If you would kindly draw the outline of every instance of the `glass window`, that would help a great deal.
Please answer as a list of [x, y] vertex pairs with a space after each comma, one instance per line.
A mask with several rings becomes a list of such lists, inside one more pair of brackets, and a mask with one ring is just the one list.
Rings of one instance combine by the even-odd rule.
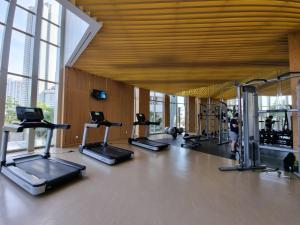
[[[2, 58], [2, 54], [3, 40], [5, 27], [4, 26], [0, 24], [0, 62], [1, 62]], [[0, 63], [0, 67], [1, 67], [1, 63]]]
[[41, 38], [42, 39], [56, 45], [59, 45], [59, 35], [60, 37], [59, 27], [48, 22], [44, 20], [42, 20]]
[[25, 32], [33, 35], [35, 30], [35, 15], [26, 11], [25, 10], [18, 7], [16, 7], [16, 9], [13, 23], [13, 27]]
[[[30, 86], [30, 79], [12, 75], [8, 75], [7, 84], [6, 100], [5, 109], [5, 124], [10, 124], [18, 122], [16, 115], [16, 106], [30, 106], [29, 100], [30, 92], [29, 94]], [[28, 131], [22, 133], [11, 133], [9, 138], [8, 149], [9, 150], [23, 149], [27, 147], [27, 139]]]
[[44, 0], [43, 11], [43, 18], [44, 18], [58, 25], [60, 25], [61, 17], [61, 6], [57, 1], [53, 0]]
[[185, 120], [186, 122], [185, 115], [185, 97], [179, 96], [170, 96], [170, 126], [173, 127], [180, 127], [185, 128]]
[[[37, 106], [43, 109], [44, 116], [45, 120], [49, 121], [50, 122], [55, 122], [56, 120], [55, 116], [56, 114], [57, 93], [57, 84], [42, 81], [38, 81], [38, 85]], [[38, 147], [42, 146], [45, 144], [46, 136], [47, 134], [45, 129], [36, 129], [35, 134], [36, 132], [35, 146]], [[55, 141], [54, 137], [53, 139], [53, 143]]]
[[1, 11], [0, 16], [0, 22], [5, 23], [6, 23], [8, 8], [9, 3], [7, 1], [1, 0], [0, 1], [0, 7]]
[[59, 60], [59, 48], [56, 47], [52, 45], [46, 43], [42, 41], [41, 43], [40, 52], [39, 74], [39, 78], [45, 80], [52, 81], [54, 82], [58, 80]]
[[35, 12], [36, 12], [37, 4], [37, 0], [17, 0], [17, 5], [22, 6], [24, 8], [25, 8], [30, 11]]
[[23, 75], [27, 76], [31, 76], [32, 66], [33, 47], [34, 43], [33, 42], [33, 38], [29, 36], [22, 33], [16, 31], [12, 31], [11, 46], [9, 57], [9, 63], [8, 70], [9, 72]]
[[172, 103], [171, 101], [170, 106], [170, 127], [176, 127], [177, 125], [177, 105], [176, 103]]
[[288, 105], [292, 105], [292, 96], [288, 96]]
[[159, 133], [163, 132], [164, 120], [164, 116], [163, 112], [164, 108], [164, 94], [156, 92], [151, 91], [150, 94], [150, 121], [155, 122], [159, 121], [160, 123], [160, 125], [155, 125], [157, 126], [151, 125], [150, 128], [150, 132], [151, 134], [155, 133]]

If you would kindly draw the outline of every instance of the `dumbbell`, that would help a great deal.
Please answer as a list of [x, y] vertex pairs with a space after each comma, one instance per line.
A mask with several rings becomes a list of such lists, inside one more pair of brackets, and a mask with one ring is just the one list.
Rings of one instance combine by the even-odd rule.
[[179, 133], [177, 134], [181, 134], [185, 131], [184, 130], [181, 126], [180, 128], [178, 128], [177, 132]]
[[178, 132], [176, 127], [166, 127], [164, 132], [167, 134], [173, 135], [172, 136], [175, 140], [177, 138], [177, 134]]

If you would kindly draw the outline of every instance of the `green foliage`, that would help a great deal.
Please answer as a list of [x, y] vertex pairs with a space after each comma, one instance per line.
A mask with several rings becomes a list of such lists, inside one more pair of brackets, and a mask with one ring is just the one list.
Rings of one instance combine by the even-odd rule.
[[14, 123], [18, 121], [16, 115], [16, 110], [15, 112], [17, 104], [15, 100], [10, 96], [7, 96], [6, 102], [5, 115], [5, 124], [10, 124]]
[[[16, 115], [16, 109], [17, 103], [12, 96], [7, 96], [6, 102], [5, 115], [5, 124], [10, 124], [18, 122]], [[42, 108], [45, 120], [52, 122], [53, 122], [54, 118], [54, 109], [52, 108], [48, 105], [42, 102], [38, 102], [37, 105], [40, 108]]]
[[45, 121], [46, 120], [50, 122], [53, 122], [54, 118], [54, 109], [52, 108], [48, 105], [42, 102], [38, 102], [37, 105], [37, 107], [41, 108], [43, 111]]

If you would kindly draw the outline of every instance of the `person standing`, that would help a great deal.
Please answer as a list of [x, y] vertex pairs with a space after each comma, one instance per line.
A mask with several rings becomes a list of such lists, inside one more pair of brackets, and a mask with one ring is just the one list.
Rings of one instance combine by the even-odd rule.
[[274, 120], [273, 122], [273, 117], [271, 114], [270, 116], [266, 118], [265, 123], [265, 129], [268, 131], [272, 131], [273, 129], [273, 125], [275, 122]]
[[239, 134], [238, 113], [235, 113], [233, 118], [230, 121], [230, 130], [229, 135], [231, 143], [231, 153], [234, 157], [237, 150], [237, 146], [238, 138]]

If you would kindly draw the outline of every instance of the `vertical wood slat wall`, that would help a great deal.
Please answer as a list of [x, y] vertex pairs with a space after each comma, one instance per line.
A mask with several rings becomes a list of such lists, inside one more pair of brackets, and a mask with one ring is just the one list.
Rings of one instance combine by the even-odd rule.
[[[146, 119], [150, 120], [150, 91], [146, 89], [140, 88], [139, 91], [139, 113], [141, 113], [145, 114]], [[144, 126], [139, 126], [139, 134], [140, 136], [144, 136], [145, 131], [146, 127]]]
[[192, 132], [192, 133], [196, 132], [196, 102], [196, 98], [194, 97], [188, 97], [187, 114], [187, 118], [188, 132]]
[[[109, 140], [115, 140], [129, 137], [131, 132], [133, 119], [134, 87], [121, 82], [114, 81], [109, 79], [90, 74], [86, 72], [70, 68], [65, 69], [63, 88], [63, 104], [62, 109], [63, 115], [62, 122], [71, 124], [71, 129], [62, 132], [62, 147], [75, 146], [81, 143], [84, 125], [88, 121], [90, 120], [89, 111], [103, 111], [107, 120], [124, 123], [122, 127], [112, 127], [110, 131]], [[103, 138], [104, 128], [100, 129], [89, 129], [89, 142], [99, 141]], [[100, 101], [96, 100], [91, 97], [91, 91], [94, 89], [103, 90], [107, 92], [108, 96], [108, 100]]]

